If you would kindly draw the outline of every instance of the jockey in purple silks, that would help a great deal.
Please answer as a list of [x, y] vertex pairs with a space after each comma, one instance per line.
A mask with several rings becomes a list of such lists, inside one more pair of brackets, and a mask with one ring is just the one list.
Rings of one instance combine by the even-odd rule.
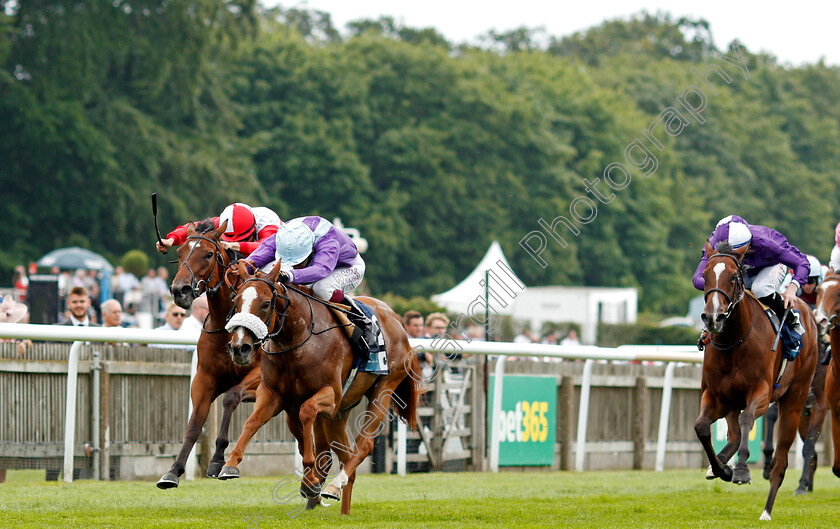
[[350, 236], [325, 219], [317, 216], [308, 216], [291, 220], [279, 227], [277, 233], [263, 242], [248, 258], [257, 266], [268, 271], [279, 258], [283, 261], [278, 281], [310, 286], [317, 297], [337, 303], [345, 303], [351, 307], [348, 317], [357, 329], [352, 338], [353, 345], [363, 352], [369, 351], [376, 341], [374, 323], [363, 313], [354, 300], [345, 294], [357, 288], [364, 277], [365, 263]]
[[[772, 309], [782, 322], [785, 309], [793, 304], [796, 297], [797, 288], [807, 283], [810, 272], [809, 260], [781, 234], [773, 229], [758, 225], [749, 225], [742, 217], [731, 215], [720, 220], [708, 240], [714, 249], [719, 242], [728, 242], [732, 249], [737, 249], [747, 245], [748, 249], [742, 261], [744, 272], [744, 284], [759, 300]], [[703, 272], [709, 259], [704, 248], [701, 260], [694, 274], [693, 283], [698, 290], [705, 290]], [[791, 312], [792, 317], [788, 319], [789, 327], [801, 336], [806, 330], [801, 326], [797, 312]], [[793, 270], [793, 277], [790, 283], [780, 296], [779, 291], [784, 281], [788, 266]]]

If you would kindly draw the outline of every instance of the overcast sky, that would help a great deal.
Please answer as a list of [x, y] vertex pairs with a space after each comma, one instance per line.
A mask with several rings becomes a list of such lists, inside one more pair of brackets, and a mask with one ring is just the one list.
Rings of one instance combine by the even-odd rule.
[[329, 12], [336, 27], [343, 30], [346, 22], [362, 18], [376, 18], [387, 15], [411, 27], [435, 27], [450, 40], [456, 42], [469, 41], [491, 29], [501, 32], [522, 26], [535, 27], [544, 26], [550, 35], [565, 36], [598, 24], [604, 20], [628, 16], [644, 9], [654, 13], [658, 10], [667, 11], [676, 17], [687, 16], [709, 20], [716, 46], [722, 50], [735, 37], [751, 51], [767, 51], [778, 57], [781, 62], [789, 62], [796, 66], [804, 62], [815, 63], [823, 56], [828, 64], [840, 65], [840, 41], [838, 27], [840, 23], [840, 0], [823, 1], [803, 0], [795, 2], [762, 2], [731, 0], [697, 0], [693, 2], [653, 0], [646, 2], [634, 0], [583, 0], [559, 2], [548, 0], [447, 0], [401, 1], [397, 0], [261, 0], [262, 4], [304, 7]]

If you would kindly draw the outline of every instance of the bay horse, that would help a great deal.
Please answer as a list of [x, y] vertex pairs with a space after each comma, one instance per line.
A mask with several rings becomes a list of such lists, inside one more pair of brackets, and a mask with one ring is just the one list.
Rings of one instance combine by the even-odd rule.
[[[238, 477], [244, 450], [254, 433], [280, 411], [286, 411], [290, 429], [298, 441], [304, 468], [300, 492], [308, 498], [310, 509], [322, 492], [321, 486], [332, 463], [332, 457], [315, 456], [312, 437], [325, 437], [341, 462], [341, 470], [323, 492], [325, 497], [341, 500], [341, 514], [349, 514], [353, 487], [357, 467], [371, 451], [393, 399], [397, 413], [413, 428], [417, 422], [419, 366], [399, 317], [384, 302], [368, 297], [355, 298], [373, 308], [382, 331], [387, 351], [389, 373], [384, 375], [359, 374], [343, 395], [343, 386], [351, 371], [355, 357], [342, 326], [326, 302], [312, 295], [310, 288], [276, 283], [281, 265], [279, 261], [267, 275], [257, 270], [249, 274], [248, 265], [240, 262], [236, 284], [235, 313], [228, 324], [230, 353], [235, 364], [248, 364], [257, 348], [262, 345], [262, 382], [257, 391], [255, 409], [244, 425], [242, 434], [218, 478]], [[369, 405], [361, 417], [363, 422], [353, 448], [349, 446], [345, 428], [350, 409], [364, 396], [368, 397]]]
[[[797, 298], [794, 308], [800, 311], [801, 322], [806, 330], [798, 356], [780, 374], [782, 363], [782, 344], [772, 351], [775, 333], [760, 304], [751, 294], [747, 294], [744, 284], [742, 262], [748, 246], [734, 250], [726, 243], [719, 243], [715, 250], [707, 240], [705, 247], [708, 263], [703, 272], [705, 305], [702, 320], [711, 334], [711, 341], [705, 348], [702, 372], [700, 413], [694, 425], [696, 434], [710, 462], [713, 476], [739, 484], [750, 483], [750, 472], [746, 462], [749, 456], [748, 439], [755, 420], [766, 412], [771, 402], [777, 401], [779, 405], [779, 442], [772, 463], [769, 494], [760, 520], [770, 520], [772, 508], [787, 467], [787, 457], [799, 425], [801, 411], [805, 403], [817, 363], [817, 329], [813, 316], [805, 303]], [[727, 420], [729, 440], [719, 454], [715, 455], [711, 440], [711, 424], [723, 416]], [[726, 465], [737, 449], [738, 459], [734, 471]]]
[[840, 353], [840, 328], [837, 321], [840, 316], [840, 275], [835, 272], [830, 272], [818, 288], [816, 312], [816, 318], [822, 335], [828, 334], [832, 353], [825, 384], [825, 391], [832, 418], [832, 435], [834, 451], [834, 458], [832, 470], [836, 477], [840, 477], [840, 361], [838, 357]]
[[197, 370], [190, 389], [193, 410], [186, 428], [182, 447], [170, 470], [157, 481], [158, 488], [165, 489], [177, 487], [184, 472], [186, 460], [200, 433], [209, 413], [212, 402], [223, 393], [223, 416], [215, 443], [215, 450], [207, 470], [208, 477], [217, 477], [225, 461], [224, 452], [229, 444], [228, 433], [232, 414], [241, 401], [253, 402], [260, 382], [259, 351], [255, 351], [255, 361], [247, 365], [231, 364], [227, 350], [228, 333], [224, 328], [226, 320], [233, 306], [231, 289], [224, 280], [225, 273], [236, 254], [221, 249], [220, 238], [226, 229], [227, 220], [215, 230], [211, 219], [195, 225], [189, 224], [186, 241], [177, 250], [179, 267], [170, 287], [174, 302], [180, 307], [188, 309], [196, 297], [206, 292], [209, 311], [197, 345]]

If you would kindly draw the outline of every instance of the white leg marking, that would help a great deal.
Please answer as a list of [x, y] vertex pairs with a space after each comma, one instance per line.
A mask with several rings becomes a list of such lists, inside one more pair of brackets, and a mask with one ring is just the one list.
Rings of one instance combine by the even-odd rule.
[[330, 486], [335, 486], [342, 490], [348, 482], [348, 478], [343, 468], [340, 473], [330, 482]]
[[760, 520], [765, 521], [770, 521], [771, 519], [771, 515], [765, 510], [764, 510], [760, 517]]

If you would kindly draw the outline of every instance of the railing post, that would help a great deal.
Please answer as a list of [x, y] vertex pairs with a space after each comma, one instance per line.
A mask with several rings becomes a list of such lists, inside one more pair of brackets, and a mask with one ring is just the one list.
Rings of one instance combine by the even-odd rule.
[[99, 456], [100, 448], [100, 438], [99, 434], [100, 430], [101, 412], [100, 404], [101, 388], [101, 380], [100, 375], [101, 371], [101, 354], [98, 348], [94, 348], [92, 352], [92, 404], [92, 426], [91, 430], [92, 442], [93, 480], [100, 480], [100, 460]]
[[499, 469], [500, 433], [499, 421], [501, 420], [504, 368], [506, 359], [506, 355], [499, 355], [496, 360], [494, 376], [494, 390], [492, 414], [491, 433], [490, 464], [490, 468], [492, 472], [497, 473]]
[[586, 359], [584, 366], [578, 420], [576, 457], [575, 464], [575, 469], [580, 472], [584, 470], [585, 461], [587, 424], [588, 420], [588, 411], [591, 386], [592, 369], [594, 364], [594, 359]]
[[[407, 426], [403, 421], [397, 420], [397, 472], [399, 476], [406, 476], [407, 444]], [[418, 428], [422, 428], [422, 424], [418, 424]]]
[[655, 471], [660, 472], [664, 470], [664, 462], [665, 456], [670, 413], [674, 371], [676, 366], [676, 362], [669, 362], [666, 369], [661, 405], [656, 457], [655, 464]]
[[68, 371], [66, 393], [65, 428], [64, 447], [64, 458], [63, 465], [64, 481], [70, 484], [73, 480], [74, 452], [75, 426], [77, 393], [78, 367], [78, 359], [83, 341], [74, 341], [70, 349], [68, 361]]
[[[185, 464], [185, 479], [191, 481], [195, 479], [197, 463], [196, 450], [196, 445], [199, 443], [195, 443], [192, 448]], [[191, 396], [191, 389], [197, 370], [197, 348], [193, 350], [191, 362], [190, 379], [190, 394], [188, 410], [188, 417], [191, 417], [193, 412], [193, 406]]]

